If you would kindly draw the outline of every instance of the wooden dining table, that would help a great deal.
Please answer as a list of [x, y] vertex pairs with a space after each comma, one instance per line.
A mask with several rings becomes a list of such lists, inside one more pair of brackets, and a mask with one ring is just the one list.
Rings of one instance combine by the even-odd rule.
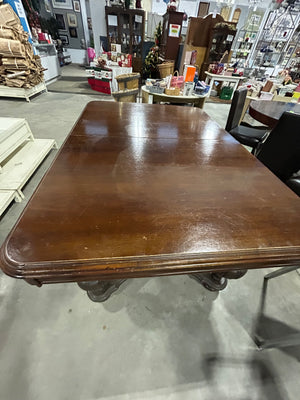
[[249, 269], [297, 265], [300, 261], [300, 205], [298, 197], [242, 146], [203, 111], [197, 108], [175, 106], [93, 101], [87, 105], [61, 148], [52, 165], [41, 182], [0, 250], [0, 266], [6, 274], [38, 286], [50, 283], [77, 282], [94, 301], [105, 301], [126, 279], [183, 274], [187, 274], [208, 289], [217, 291], [225, 288], [228, 279], [241, 277]]
[[255, 100], [250, 102], [249, 109], [249, 114], [256, 120], [266, 125], [271, 128], [275, 127], [282, 114], [287, 111], [296, 113], [300, 114], [300, 104], [291, 102], [272, 101], [264, 100]]

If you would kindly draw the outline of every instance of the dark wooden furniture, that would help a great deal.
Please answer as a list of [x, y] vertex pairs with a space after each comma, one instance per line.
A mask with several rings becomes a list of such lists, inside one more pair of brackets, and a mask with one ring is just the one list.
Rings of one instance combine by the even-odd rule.
[[255, 100], [250, 103], [249, 108], [249, 113], [253, 118], [262, 123], [272, 128], [276, 125], [282, 114], [286, 111], [291, 111], [300, 114], [300, 104], [294, 103], [289, 103], [277, 101]]
[[110, 7], [106, 6], [105, 9], [107, 32], [107, 38], [110, 51], [111, 47], [111, 44], [121, 44], [121, 49], [123, 53], [130, 54], [133, 56], [132, 62], [133, 64], [133, 71], [140, 72], [142, 68], [142, 51], [144, 39], [145, 23], [145, 12], [140, 9], [125, 9], [122, 7]]
[[[206, 57], [211, 36], [212, 29], [217, 23], [224, 22], [223, 18], [217, 13], [214, 19], [213, 14], [210, 14], [205, 17], [190, 17], [189, 20], [187, 32], [182, 55], [181, 60], [180, 70], [180, 74], [183, 73], [187, 51], [197, 51], [196, 64], [197, 68], [200, 69]], [[205, 79], [204, 74], [201, 79]], [[189, 65], [190, 61], [187, 62]]]
[[[181, 33], [183, 17], [184, 13], [175, 11], [167, 11], [163, 17], [163, 29], [162, 36], [161, 51], [161, 55], [167, 60], [176, 60], [178, 52], [180, 41], [181, 43]], [[180, 25], [179, 36], [177, 37], [170, 35], [170, 25]]]
[[53, 164], [43, 179], [17, 223], [1, 248], [0, 263], [3, 270], [9, 275], [39, 286], [45, 283], [78, 282], [82, 288], [87, 289], [91, 298], [98, 301], [106, 299], [125, 279], [187, 273], [211, 290], [220, 290], [226, 286], [227, 279], [240, 277], [250, 268], [298, 265], [300, 261], [300, 205], [298, 197], [204, 112], [198, 108], [94, 101], [88, 104], [69, 135]]
[[[211, 31], [206, 53], [205, 58], [201, 67], [200, 74], [201, 79], [204, 79], [204, 75], [205, 71], [208, 71], [210, 64], [221, 61], [225, 63], [229, 62], [231, 57], [231, 48], [233, 44], [234, 38], [236, 34], [236, 25], [235, 23], [223, 21], [224, 22], [219, 22], [214, 25]], [[226, 54], [223, 58], [223, 56], [226, 52]]]

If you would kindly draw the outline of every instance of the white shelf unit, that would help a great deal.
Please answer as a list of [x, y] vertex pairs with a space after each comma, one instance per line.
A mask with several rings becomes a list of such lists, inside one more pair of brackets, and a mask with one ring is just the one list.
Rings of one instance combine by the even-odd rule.
[[58, 55], [54, 44], [34, 44], [34, 49], [35, 47], [36, 52], [40, 57], [42, 66], [46, 69], [44, 72], [44, 77], [45, 81], [47, 84], [60, 77], [61, 73], [60, 72], [60, 67], [58, 57]]
[[43, 91], [47, 92], [47, 88], [44, 81], [41, 83], [31, 88], [27, 89], [21, 88], [9, 87], [4, 85], [0, 85], [0, 97], [6, 97], [21, 98], [25, 98], [28, 103], [30, 101], [30, 97]]
[[0, 216], [6, 208], [13, 200], [20, 201], [24, 198], [22, 191], [24, 185], [51, 150], [57, 145], [53, 139], [35, 139], [26, 120], [15, 118], [0, 118], [0, 208]]
[[18, 192], [16, 192], [12, 190], [8, 191], [4, 191], [0, 190], [0, 215], [2, 215], [2, 214], [12, 201], [14, 200], [18, 202], [22, 201], [21, 200], [17, 193]]

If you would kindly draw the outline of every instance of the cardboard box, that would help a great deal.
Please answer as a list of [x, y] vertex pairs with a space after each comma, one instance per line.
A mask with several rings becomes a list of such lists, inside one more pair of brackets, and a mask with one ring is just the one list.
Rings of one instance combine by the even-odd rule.
[[20, 24], [20, 21], [18, 17], [15, 13], [12, 8], [9, 4], [5, 4], [0, 6], [0, 26], [4, 26], [5, 25], [9, 26], [13, 26], [17, 24]]

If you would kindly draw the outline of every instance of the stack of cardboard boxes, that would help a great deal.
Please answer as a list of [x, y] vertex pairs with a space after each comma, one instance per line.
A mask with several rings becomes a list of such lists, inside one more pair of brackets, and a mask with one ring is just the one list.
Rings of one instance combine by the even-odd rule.
[[43, 70], [39, 56], [34, 55], [32, 47], [28, 41], [28, 35], [23, 29], [19, 19], [9, 4], [1, 5], [0, 6], [0, 85], [5, 85], [10, 87], [29, 88], [36, 86], [44, 80]]

